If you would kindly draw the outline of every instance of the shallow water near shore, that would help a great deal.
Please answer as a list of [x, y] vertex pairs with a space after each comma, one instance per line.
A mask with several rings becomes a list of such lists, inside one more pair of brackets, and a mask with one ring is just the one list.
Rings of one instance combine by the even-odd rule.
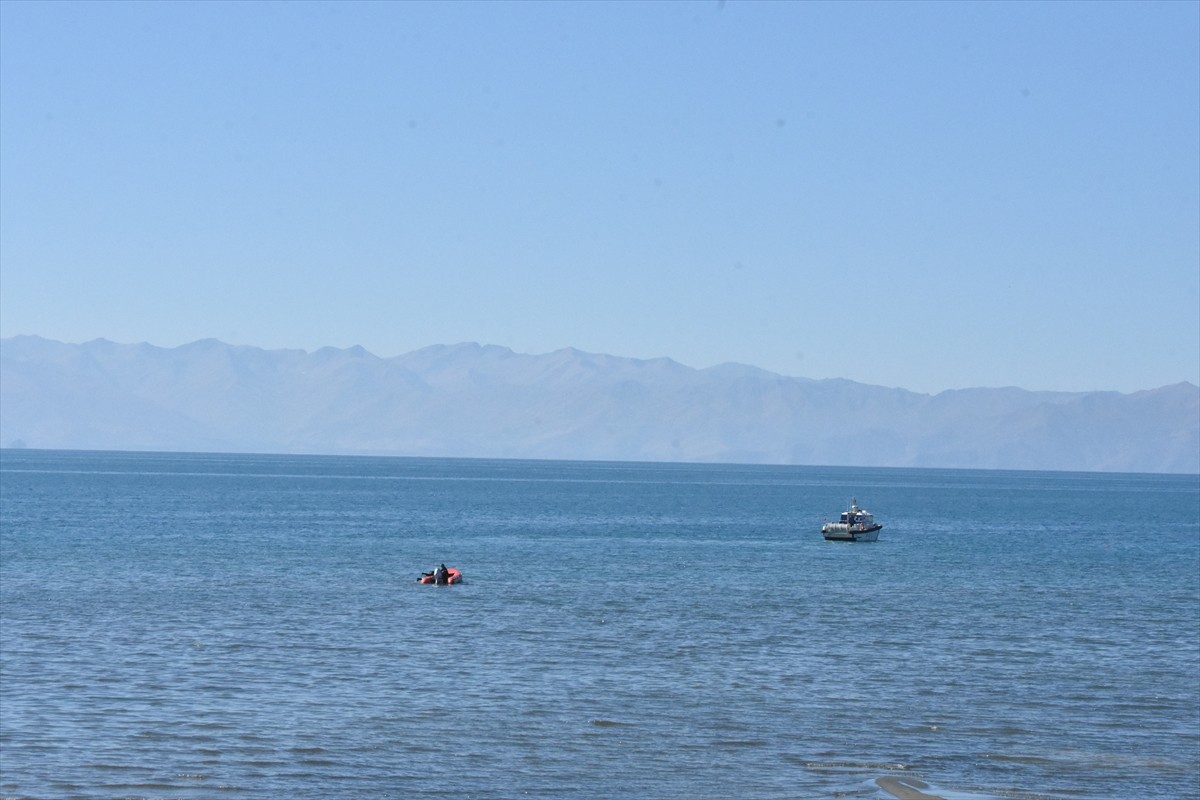
[[[884, 798], [876, 779], [893, 774], [923, 780], [945, 798], [1179, 798], [1200, 796], [1200, 478], [1190, 476], [283, 456], [95, 453], [7, 450], [0, 452], [0, 790], [3, 797], [388, 798], [435, 790], [469, 798]], [[885, 525], [876, 544], [825, 543], [818, 529], [855, 497]], [[464, 571], [464, 585], [419, 586], [416, 576], [442, 562]]]

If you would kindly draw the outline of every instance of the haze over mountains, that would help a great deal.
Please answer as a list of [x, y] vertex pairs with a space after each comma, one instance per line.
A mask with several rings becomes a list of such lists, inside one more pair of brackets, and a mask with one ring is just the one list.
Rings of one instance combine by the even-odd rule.
[[0, 445], [44, 448], [296, 453], [973, 468], [1200, 473], [1200, 387], [1185, 383], [1129, 394], [1038, 392], [1013, 388], [956, 390], [929, 395], [853, 382], [786, 377], [736, 363], [696, 370], [668, 359], [640, 360], [566, 349], [542, 355], [518, 354], [504, 347], [469, 344], [429, 347], [393, 358], [379, 358], [362, 349], [268, 350], [205, 340], [171, 349], [98, 340], [76, 345], [21, 335], [0, 341]]

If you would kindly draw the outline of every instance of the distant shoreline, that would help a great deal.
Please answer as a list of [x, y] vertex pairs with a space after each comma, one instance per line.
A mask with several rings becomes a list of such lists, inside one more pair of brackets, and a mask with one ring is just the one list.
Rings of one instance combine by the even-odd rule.
[[465, 462], [494, 462], [632, 466], [674, 468], [690, 467], [788, 469], [858, 473], [865, 471], [916, 471], [958, 473], [981, 473], [1151, 477], [1158, 478], [1200, 478], [1200, 473], [1180, 472], [1175, 473], [1032, 469], [878, 466], [843, 464], [786, 464], [746, 462], [622, 460], [609, 459], [535, 458], [513, 457], [325, 452], [287, 452], [247, 451], [99, 448], [55, 448], [5, 445], [0, 447], [0, 453], [40, 453], [53, 454], [74, 453], [94, 455], [189, 456], [248, 458], [309, 458]]

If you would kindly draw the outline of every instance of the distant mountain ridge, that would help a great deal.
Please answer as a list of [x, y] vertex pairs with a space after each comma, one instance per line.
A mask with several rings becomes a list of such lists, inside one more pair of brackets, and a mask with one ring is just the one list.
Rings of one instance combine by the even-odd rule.
[[1185, 383], [1139, 392], [1037, 392], [1013, 388], [953, 390], [930, 395], [837, 379], [821, 380], [787, 377], [737, 363], [695, 370], [666, 358], [642, 360], [565, 349], [541, 355], [519, 354], [497, 345], [436, 345], [392, 358], [380, 358], [361, 348], [271, 351], [208, 339], [173, 348], [99, 340], [70, 345], [29, 335], [0, 340], [0, 445], [38, 448], [356, 454], [591, 460], [678, 461], [832, 465], [1200, 473], [1200, 387]]

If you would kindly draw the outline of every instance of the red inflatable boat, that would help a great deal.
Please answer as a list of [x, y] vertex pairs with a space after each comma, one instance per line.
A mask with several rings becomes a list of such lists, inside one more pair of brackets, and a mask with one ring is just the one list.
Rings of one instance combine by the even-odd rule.
[[[448, 584], [454, 584], [462, 582], [462, 573], [457, 568], [447, 568], [448, 576], [446, 582]], [[425, 573], [417, 579], [420, 584], [435, 584], [435, 579], [433, 573]]]

